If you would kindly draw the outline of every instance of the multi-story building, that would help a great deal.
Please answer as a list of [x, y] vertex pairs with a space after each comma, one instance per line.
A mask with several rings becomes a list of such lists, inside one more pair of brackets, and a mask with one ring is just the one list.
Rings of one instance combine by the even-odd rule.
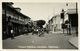
[[[69, 25], [68, 25], [70, 33], [73, 34], [78, 34], [78, 14], [76, 9], [69, 9], [65, 12], [67, 12], [66, 15], [63, 16], [68, 18], [64, 21], [66, 22], [67, 19], [69, 21]], [[65, 22], [65, 24], [66, 24], [66, 23]]]
[[[69, 9], [65, 11], [64, 12], [62, 16], [60, 15], [56, 15], [51, 18], [48, 22], [48, 26], [47, 26], [49, 30], [54, 31], [52, 32], [58, 31], [56, 32], [60, 31], [64, 33], [73, 34], [78, 34], [78, 14], [76, 9]], [[63, 25], [62, 26], [62, 24], [63, 24]]]
[[61, 25], [62, 21], [61, 17], [59, 16], [61, 15], [56, 15], [54, 16], [50, 19], [48, 23], [49, 23], [49, 26], [48, 26], [51, 31], [55, 32], [58, 31], [56, 32], [61, 31], [62, 31]]
[[9, 35], [10, 29], [9, 31], [10, 27], [14, 30], [14, 35], [19, 35], [21, 33], [25, 32], [26, 27], [27, 29], [26, 25], [28, 22], [29, 20], [30, 22], [30, 17], [29, 17], [25, 15], [20, 12], [21, 9], [19, 8], [15, 8], [11, 5], [15, 4], [11, 2], [3, 2], [2, 5], [2, 29], [3, 33], [2, 31], [3, 35], [3, 38], [8, 37], [9, 37]]

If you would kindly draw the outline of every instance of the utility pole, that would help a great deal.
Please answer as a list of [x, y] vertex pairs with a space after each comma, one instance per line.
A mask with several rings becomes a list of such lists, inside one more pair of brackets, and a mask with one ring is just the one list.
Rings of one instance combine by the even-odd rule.
[[71, 25], [70, 27], [71, 23], [71, 19], [69, 17], [69, 35], [71, 35]]
[[78, 13], [77, 2], [76, 3], [76, 13]]
[[[62, 9], [62, 13], [61, 16], [63, 20], [63, 24], [64, 24], [64, 13], [64, 9]], [[63, 35], [64, 33], [64, 25], [63, 25], [62, 24], [63, 30]]]
[[[76, 15], [78, 20], [78, 9], [77, 5], [78, 5], [76, 1]], [[76, 27], [76, 36], [78, 36], [78, 25]], [[76, 23], [78, 24], [78, 22]]]

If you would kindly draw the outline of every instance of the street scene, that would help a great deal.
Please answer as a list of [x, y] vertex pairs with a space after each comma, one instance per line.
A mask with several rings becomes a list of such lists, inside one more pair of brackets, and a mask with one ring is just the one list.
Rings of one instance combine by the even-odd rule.
[[78, 49], [78, 6], [77, 8], [78, 3], [77, 2], [71, 3], [25, 3], [13, 2], [15, 3], [11, 2], [2, 2], [2, 48], [5, 49]]

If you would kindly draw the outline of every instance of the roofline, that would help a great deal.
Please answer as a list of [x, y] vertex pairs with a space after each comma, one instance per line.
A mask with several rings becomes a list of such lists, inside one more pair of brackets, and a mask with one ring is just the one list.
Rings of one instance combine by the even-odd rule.
[[[24, 13], [19, 12], [16, 10], [15, 9], [13, 6], [11, 7], [8, 5], [6, 5], [15, 11], [23, 16], [24, 16], [24, 18], [32, 19], [30, 17], [23, 14]], [[6, 4], [11, 4], [11, 5], [15, 3], [12, 2], [2, 2]], [[19, 9], [20, 9], [20, 8], [19, 7]]]
[[21, 8], [17, 7], [13, 9], [20, 9], [21, 11]]

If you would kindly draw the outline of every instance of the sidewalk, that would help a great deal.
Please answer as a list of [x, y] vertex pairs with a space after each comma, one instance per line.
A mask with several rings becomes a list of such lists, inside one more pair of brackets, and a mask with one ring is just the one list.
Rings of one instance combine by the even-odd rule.
[[61, 31], [56, 32], [58, 31], [53, 32], [55, 31], [50, 31], [50, 33], [54, 33], [57, 34], [64, 33]]
[[69, 37], [69, 42], [77, 48], [78, 48], [78, 37], [71, 37], [70, 39]]
[[[75, 36], [77, 35], [70, 35], [70, 37], [68, 41], [74, 46], [77, 48], [78, 48], [78, 37]], [[62, 33], [64, 32], [55, 32], [49, 31], [52, 33], [57, 34]]]

